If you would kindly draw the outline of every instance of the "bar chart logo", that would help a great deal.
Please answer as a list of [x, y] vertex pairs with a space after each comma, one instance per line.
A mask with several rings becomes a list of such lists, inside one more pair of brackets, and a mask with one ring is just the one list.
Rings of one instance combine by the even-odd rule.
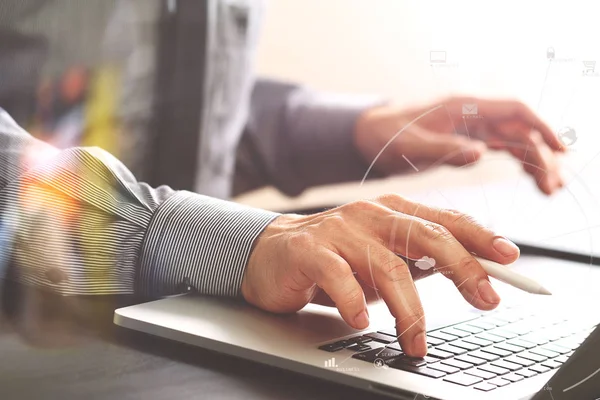
[[339, 366], [336, 364], [335, 357], [333, 357], [330, 359], [325, 361], [324, 363], [324, 367], [327, 368], [336, 368]]

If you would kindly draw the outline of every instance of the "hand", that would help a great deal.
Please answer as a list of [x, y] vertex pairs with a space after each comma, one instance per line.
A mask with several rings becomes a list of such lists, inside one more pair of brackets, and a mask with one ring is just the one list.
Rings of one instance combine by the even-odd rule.
[[[451, 98], [445, 101], [422, 108], [404, 111], [392, 106], [383, 106], [366, 111], [359, 119], [355, 131], [355, 143], [366, 162], [371, 163], [384, 146], [402, 129], [429, 110], [436, 109], [415, 122], [393, 140], [374, 165], [374, 169], [385, 174], [397, 173], [410, 168], [403, 155], [414, 165], [425, 164], [446, 163], [459, 166], [476, 162], [488, 148], [505, 150], [509, 152], [523, 164], [525, 170], [534, 177], [538, 186], [544, 193], [550, 194], [564, 185], [560, 174], [557, 153], [566, 151], [564, 147], [550, 128], [526, 106], [516, 101], [485, 100], [470, 98]], [[462, 118], [462, 104], [476, 104], [478, 108], [476, 118]]]
[[407, 354], [418, 357], [426, 355], [425, 324], [422, 306], [408, 267], [397, 253], [416, 259], [426, 256], [436, 259], [436, 269], [444, 271], [444, 275], [452, 280], [466, 300], [478, 309], [487, 310], [495, 308], [500, 300], [483, 269], [473, 257], [471, 252], [503, 264], [511, 263], [518, 258], [519, 250], [514, 244], [458, 212], [433, 208], [413, 202], [396, 195], [386, 195], [371, 201], [358, 201], [330, 210], [309, 216], [283, 215], [274, 220], [258, 238], [250, 257], [241, 287], [242, 295], [249, 303], [268, 311], [280, 313], [297, 311], [313, 300], [321, 289], [335, 304], [344, 320], [355, 329], [367, 329], [369, 316], [363, 287], [371, 287], [378, 291], [396, 320], [396, 326], [401, 346]]

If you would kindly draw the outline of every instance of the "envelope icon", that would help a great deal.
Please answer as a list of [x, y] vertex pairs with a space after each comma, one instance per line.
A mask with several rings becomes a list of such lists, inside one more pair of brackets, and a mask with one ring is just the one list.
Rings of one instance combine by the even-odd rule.
[[462, 105], [462, 114], [465, 115], [477, 115], [478, 113], [478, 109], [477, 104], [473, 103], [466, 103]]

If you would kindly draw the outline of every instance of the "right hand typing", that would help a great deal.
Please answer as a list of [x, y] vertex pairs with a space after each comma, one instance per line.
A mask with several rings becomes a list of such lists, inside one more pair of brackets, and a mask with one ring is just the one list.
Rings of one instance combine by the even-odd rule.
[[305, 216], [290, 214], [280, 216], [267, 226], [255, 242], [242, 283], [241, 291], [246, 301], [264, 310], [280, 313], [297, 311], [324, 293], [338, 309], [343, 319], [355, 329], [365, 329], [369, 323], [365, 289], [375, 289], [387, 305], [395, 319], [399, 341], [406, 354], [417, 357], [425, 356], [427, 350], [423, 309], [408, 266], [397, 254], [401, 254], [413, 259], [419, 259], [426, 256], [434, 259], [436, 269], [452, 280], [465, 299], [480, 310], [491, 310], [498, 305], [500, 298], [491, 285], [485, 272], [471, 253], [504, 264], [512, 263], [519, 257], [519, 249], [512, 243], [459, 212], [429, 207], [395, 195], [384, 195], [372, 201], [357, 201], [321, 213]]

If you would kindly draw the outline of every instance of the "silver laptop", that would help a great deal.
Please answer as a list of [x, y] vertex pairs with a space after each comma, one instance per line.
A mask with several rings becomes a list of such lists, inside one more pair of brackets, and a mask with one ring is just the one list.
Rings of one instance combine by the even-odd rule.
[[497, 281], [493, 283], [504, 300], [498, 310], [482, 313], [465, 303], [450, 281], [441, 276], [434, 276], [416, 283], [426, 312], [429, 350], [426, 358], [416, 359], [404, 355], [397, 341], [394, 321], [382, 302], [370, 306], [371, 325], [367, 330], [357, 331], [347, 326], [334, 309], [311, 304], [294, 315], [272, 315], [235, 300], [185, 295], [115, 310], [115, 323], [121, 326], [300, 373], [400, 399], [430, 398], [447, 400], [470, 399], [596, 399], [600, 397], [600, 328], [596, 328], [600, 321], [600, 268], [590, 264], [536, 256], [522, 256], [515, 266], [520, 272], [534, 277], [556, 294], [548, 298], [525, 294]]

